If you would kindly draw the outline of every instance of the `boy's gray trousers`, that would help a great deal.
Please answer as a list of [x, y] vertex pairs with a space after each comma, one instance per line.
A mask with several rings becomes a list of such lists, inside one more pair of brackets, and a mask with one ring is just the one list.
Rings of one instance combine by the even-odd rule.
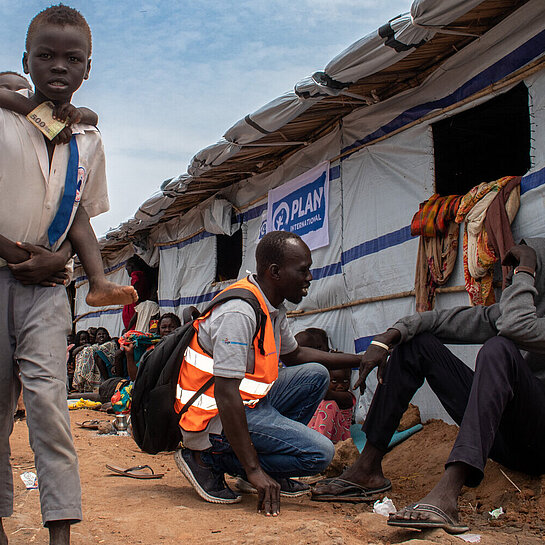
[[70, 328], [70, 310], [64, 287], [25, 286], [15, 280], [6, 266], [0, 269], [0, 517], [10, 516], [13, 511], [13, 478], [10, 463], [9, 437], [12, 431], [14, 410], [20, 389], [18, 374], [20, 370], [29, 434], [30, 444], [34, 452], [44, 525], [57, 520], [68, 520], [75, 522], [81, 520], [81, 492], [77, 458], [70, 430], [70, 423], [66, 398], [66, 337]]

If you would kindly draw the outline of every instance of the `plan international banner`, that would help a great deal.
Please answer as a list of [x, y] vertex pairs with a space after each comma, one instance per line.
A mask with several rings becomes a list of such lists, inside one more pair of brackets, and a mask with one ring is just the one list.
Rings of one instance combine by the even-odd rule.
[[312, 250], [329, 245], [328, 221], [329, 195], [329, 162], [325, 162], [279, 187], [269, 191], [268, 196], [267, 225], [267, 232], [278, 230], [289, 231], [299, 235]]

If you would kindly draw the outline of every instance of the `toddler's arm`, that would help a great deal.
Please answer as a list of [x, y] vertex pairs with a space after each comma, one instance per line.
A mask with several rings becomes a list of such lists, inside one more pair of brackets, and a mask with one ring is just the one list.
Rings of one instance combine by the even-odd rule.
[[30, 100], [24, 96], [16, 92], [5, 89], [0, 89], [0, 108], [2, 108], [10, 110], [25, 116], [29, 114], [34, 108], [34, 107]]
[[84, 107], [79, 107], [78, 110], [80, 112], [81, 116], [80, 122], [83, 123], [96, 126], [98, 123], [98, 114], [92, 110], [88, 108]]

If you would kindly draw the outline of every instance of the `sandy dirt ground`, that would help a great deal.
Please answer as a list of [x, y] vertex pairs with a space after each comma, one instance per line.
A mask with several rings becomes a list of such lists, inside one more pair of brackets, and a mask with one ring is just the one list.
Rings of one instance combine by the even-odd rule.
[[[72, 429], [79, 457], [83, 494], [84, 522], [73, 526], [72, 541], [73, 545], [108, 544], [178, 545], [182, 543], [200, 544], [281, 545], [345, 545], [366, 544], [381, 545], [403, 543], [422, 545], [434, 543], [463, 544], [462, 540], [438, 530], [424, 532], [396, 529], [387, 526], [385, 517], [372, 513], [372, 504], [313, 503], [307, 498], [283, 499], [281, 515], [277, 518], [268, 518], [256, 513], [256, 497], [245, 495], [241, 503], [229, 506], [209, 505], [200, 499], [177, 469], [172, 454], [148, 455], [141, 452], [130, 437], [99, 435], [96, 431], [81, 429], [75, 423], [90, 419], [109, 419], [108, 415], [88, 410], [71, 411]], [[464, 489], [460, 503], [462, 520], [471, 526], [471, 534], [480, 534], [483, 545], [542, 544], [545, 538], [545, 500], [542, 494], [543, 479], [530, 477], [503, 468], [490, 461], [483, 485], [476, 489]], [[423, 430], [392, 450], [385, 459], [385, 473], [393, 482], [393, 490], [388, 494], [398, 508], [421, 498], [438, 479], [457, 429], [440, 422], [430, 422]], [[10, 544], [48, 544], [48, 533], [41, 524], [38, 490], [26, 490], [19, 475], [34, 468], [33, 456], [28, 444], [28, 431], [24, 420], [15, 423], [12, 439], [12, 458], [15, 486], [15, 514], [4, 522]], [[105, 467], [107, 463], [123, 467], [149, 464], [158, 473], [164, 473], [164, 478], [156, 480], [137, 480], [111, 474]], [[499, 520], [491, 521], [487, 512], [501, 506], [507, 512]], [[514, 485], [502, 473], [502, 469]]]

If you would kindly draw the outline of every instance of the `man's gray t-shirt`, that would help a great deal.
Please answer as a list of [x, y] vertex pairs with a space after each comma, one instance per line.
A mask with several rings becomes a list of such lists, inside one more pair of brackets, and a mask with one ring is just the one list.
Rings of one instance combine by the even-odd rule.
[[[254, 367], [254, 350], [252, 341], [256, 330], [257, 324], [255, 313], [252, 307], [246, 302], [240, 299], [233, 299], [222, 304], [213, 310], [208, 318], [199, 325], [198, 339], [200, 346], [214, 358], [214, 376], [228, 378], [243, 379], [246, 372], [252, 372]], [[294, 351], [298, 346], [289, 326], [284, 305], [277, 308], [271, 305], [265, 295], [261, 292], [266, 302], [273, 328], [278, 359], [282, 354], [287, 354]], [[194, 450], [203, 450], [211, 446], [208, 437], [209, 433], [221, 433], [222, 427], [220, 418], [217, 414], [209, 423], [206, 429], [201, 432], [188, 432], [182, 430], [184, 446]], [[259, 288], [254, 275], [250, 275], [249, 280]]]

